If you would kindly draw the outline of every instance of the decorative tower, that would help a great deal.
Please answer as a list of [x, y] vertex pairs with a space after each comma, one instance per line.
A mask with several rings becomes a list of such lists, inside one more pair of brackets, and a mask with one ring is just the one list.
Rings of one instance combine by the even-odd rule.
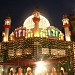
[[65, 40], [67, 41], [71, 41], [71, 37], [70, 36], [71, 34], [69, 28], [70, 27], [69, 20], [65, 14], [63, 17], [62, 23], [63, 21], [63, 25], [65, 32]]
[[5, 34], [4, 38], [5, 38], [4, 42], [8, 42], [9, 33], [9, 29], [11, 24], [11, 17], [7, 16], [9, 17], [6, 17], [5, 22], [4, 29], [5, 27]]
[[34, 28], [34, 37], [39, 37], [39, 27], [40, 15], [39, 17], [40, 13], [38, 10], [35, 10], [33, 13], [34, 17], [33, 18], [33, 22], [35, 23]]

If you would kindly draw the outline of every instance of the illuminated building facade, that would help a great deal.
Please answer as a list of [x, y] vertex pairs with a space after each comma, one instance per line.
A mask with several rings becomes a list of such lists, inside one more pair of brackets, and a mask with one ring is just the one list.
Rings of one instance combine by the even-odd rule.
[[[4, 74], [9, 74], [10, 72], [10, 75], [16, 74], [21, 75], [21, 73], [24, 73], [25, 75], [26, 69], [27, 67], [31, 67], [34, 71], [35, 66], [36, 66], [35, 64], [36, 62], [41, 60], [45, 62], [46, 63], [47, 71], [48, 74], [54, 74], [52, 75], [59, 74], [60, 74], [60, 70], [61, 71], [66, 75], [66, 74], [71, 75], [73, 75], [75, 72], [75, 42], [72, 42], [70, 38], [70, 37], [71, 36], [66, 33], [69, 32], [69, 25], [66, 24], [70, 24], [66, 21], [65, 22], [64, 24], [64, 20], [65, 20], [69, 20], [65, 18], [61, 21], [63, 21], [63, 26], [65, 30], [65, 34], [66, 42], [64, 39], [64, 34], [57, 28], [53, 26], [50, 26], [50, 24], [48, 20], [44, 17], [41, 15], [39, 11], [35, 10], [32, 15], [27, 18], [24, 23], [22, 27], [17, 28], [10, 34], [9, 39], [10, 40], [6, 41], [4, 40], [5, 36], [4, 36], [3, 40], [0, 44], [0, 73], [6, 75]], [[66, 36], [69, 36], [69, 40], [67, 40]], [[6, 36], [6, 33], [5, 34]]]

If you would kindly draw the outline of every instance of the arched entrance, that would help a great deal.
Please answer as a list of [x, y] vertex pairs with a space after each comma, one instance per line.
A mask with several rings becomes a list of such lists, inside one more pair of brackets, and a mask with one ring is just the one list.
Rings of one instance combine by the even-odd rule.
[[9, 67], [8, 70], [7, 74], [9, 75], [13, 75], [14, 73], [14, 68], [13, 67]]

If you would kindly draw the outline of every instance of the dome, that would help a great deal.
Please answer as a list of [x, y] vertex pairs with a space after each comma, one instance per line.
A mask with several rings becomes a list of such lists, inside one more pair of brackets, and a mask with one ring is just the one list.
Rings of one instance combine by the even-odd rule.
[[[30, 29], [34, 28], [34, 23], [32, 18], [35, 16], [33, 15], [29, 16], [24, 22], [23, 27], [26, 27], [26, 29]], [[50, 26], [50, 25], [49, 21], [44, 17], [45, 16], [39, 15], [40, 17], [39, 28], [41, 28], [45, 29]]]

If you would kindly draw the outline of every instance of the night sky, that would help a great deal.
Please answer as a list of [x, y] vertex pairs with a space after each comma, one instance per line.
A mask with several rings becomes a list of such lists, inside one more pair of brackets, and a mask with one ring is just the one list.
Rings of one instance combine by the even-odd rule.
[[[3, 27], [5, 18], [7, 17], [5, 16], [10, 16], [12, 21], [11, 26], [10, 34], [13, 30], [14, 32], [14, 29], [20, 26], [22, 26], [26, 18], [30, 16], [34, 10], [35, 8], [35, 4], [36, 6], [35, 1], [36, 0], [0, 0], [0, 35], [1, 37], [1, 32], [5, 29]], [[75, 0], [38, 0], [38, 6], [40, 11], [43, 16], [44, 16], [49, 20], [50, 24], [55, 26], [61, 30], [62, 28], [62, 22], [61, 19], [62, 21], [62, 16], [65, 14], [75, 14], [75, 9], [74, 11], [75, 5]]]

